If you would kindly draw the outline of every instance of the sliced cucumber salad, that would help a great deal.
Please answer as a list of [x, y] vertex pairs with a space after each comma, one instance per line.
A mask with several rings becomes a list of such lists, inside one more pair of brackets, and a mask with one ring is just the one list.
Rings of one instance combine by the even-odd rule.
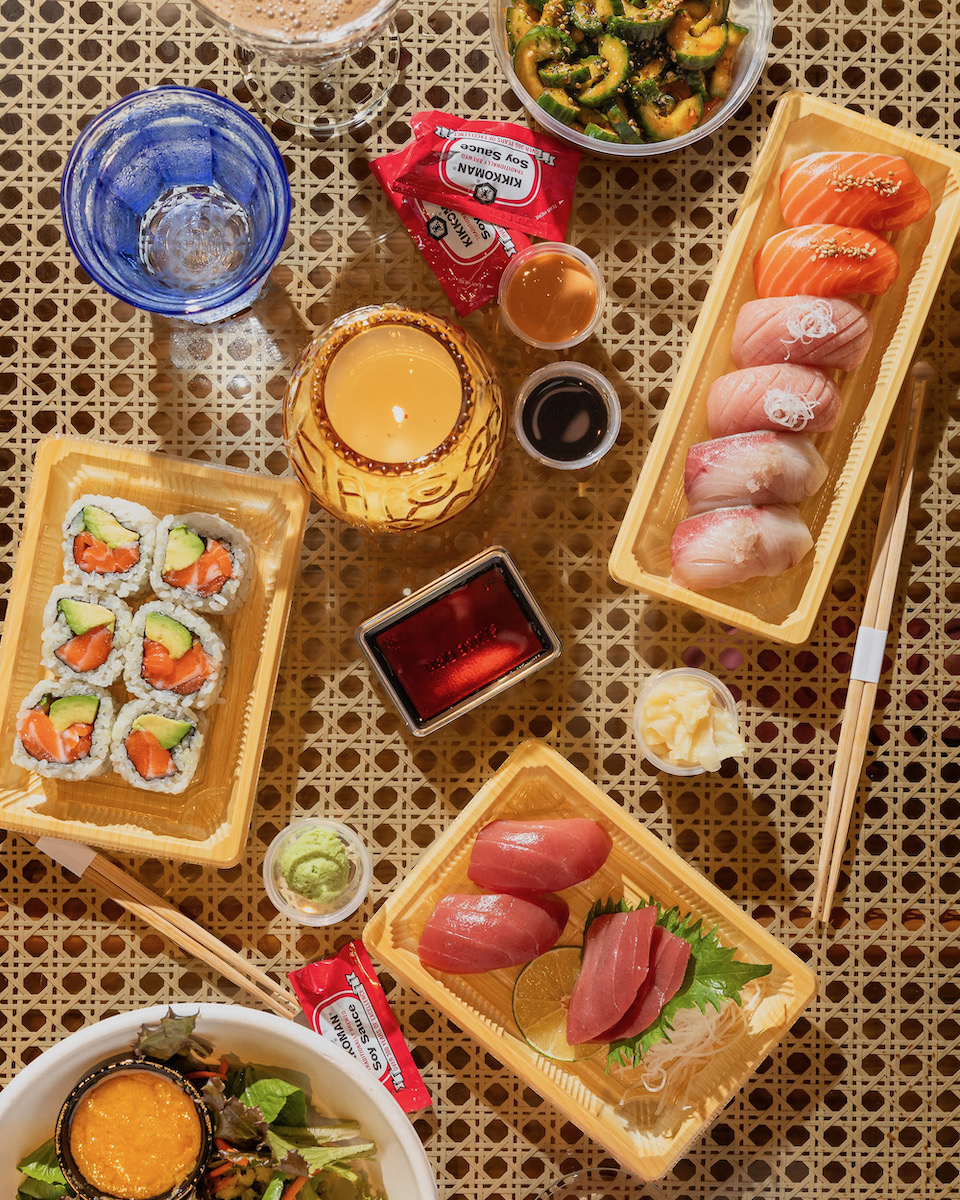
[[684, 135], [709, 118], [729, 92], [737, 50], [748, 35], [748, 29], [727, 19], [728, 0], [649, 0], [642, 8], [627, 0], [543, 0], [519, 0], [506, 12], [506, 31], [518, 79], [529, 95], [549, 114], [575, 130], [602, 141], [626, 143], [663, 142]]

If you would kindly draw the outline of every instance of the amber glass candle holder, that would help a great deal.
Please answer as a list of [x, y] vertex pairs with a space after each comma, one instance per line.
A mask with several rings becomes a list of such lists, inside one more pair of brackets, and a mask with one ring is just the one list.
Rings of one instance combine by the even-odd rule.
[[391, 304], [361, 308], [345, 314], [320, 331], [302, 355], [288, 386], [282, 414], [287, 455], [304, 484], [329, 512], [351, 524], [379, 533], [429, 528], [459, 513], [483, 491], [498, 466], [506, 425], [501, 391], [491, 364], [478, 344], [461, 329], [434, 315]]

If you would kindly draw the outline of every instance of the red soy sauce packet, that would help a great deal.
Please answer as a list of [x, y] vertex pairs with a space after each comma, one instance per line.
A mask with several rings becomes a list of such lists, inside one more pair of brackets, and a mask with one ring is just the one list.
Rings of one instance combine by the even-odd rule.
[[368, 954], [359, 940], [345, 946], [333, 957], [315, 962], [288, 973], [288, 978], [313, 1029], [323, 1038], [341, 1047], [358, 1060], [393, 1094], [406, 1113], [429, 1106], [432, 1102], [379, 982]]
[[435, 110], [414, 114], [411, 124], [416, 140], [405, 152], [407, 159], [395, 182], [396, 190], [408, 196], [446, 206], [470, 215], [550, 240], [564, 241], [571, 212], [581, 152], [548, 135], [510, 122], [465, 120]]
[[397, 177], [402, 171], [410, 149], [406, 148], [371, 161], [370, 166], [418, 248], [430, 266], [459, 316], [464, 316], [496, 298], [501, 277], [511, 257], [531, 244], [524, 233], [513, 232], [447, 207], [401, 194], [394, 186]]

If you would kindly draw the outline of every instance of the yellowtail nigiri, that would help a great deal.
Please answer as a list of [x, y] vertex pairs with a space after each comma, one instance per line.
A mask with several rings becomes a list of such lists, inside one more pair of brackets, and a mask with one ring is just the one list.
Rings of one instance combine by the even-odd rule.
[[802, 434], [757, 431], [738, 434], [690, 446], [686, 459], [684, 484], [690, 516], [732, 506], [798, 503], [815, 494], [823, 484], [828, 472], [827, 466], [809, 438]]
[[799, 563], [813, 547], [813, 540], [808, 529], [795, 508], [788, 506], [750, 507], [719, 509], [685, 519], [675, 528], [671, 544], [672, 580], [697, 592], [729, 586], [760, 576], [776, 577]]

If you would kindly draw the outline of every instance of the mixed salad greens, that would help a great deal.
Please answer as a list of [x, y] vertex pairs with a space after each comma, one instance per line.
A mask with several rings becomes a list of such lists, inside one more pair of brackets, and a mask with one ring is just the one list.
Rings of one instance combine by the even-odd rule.
[[[301, 1088], [251, 1065], [232, 1065], [224, 1058], [212, 1064], [213, 1046], [194, 1032], [196, 1016], [178, 1017], [171, 1012], [154, 1025], [143, 1025], [133, 1048], [137, 1057], [168, 1063], [194, 1082], [202, 1093], [213, 1118], [215, 1148], [196, 1194], [200, 1200], [351, 1200], [387, 1200], [382, 1191], [372, 1191], [368, 1179], [352, 1164], [376, 1156], [376, 1144], [363, 1138], [357, 1122], [314, 1117], [308, 1106], [309, 1099]], [[57, 1200], [74, 1195], [59, 1169], [52, 1138], [17, 1164], [24, 1176], [16, 1200]]]

